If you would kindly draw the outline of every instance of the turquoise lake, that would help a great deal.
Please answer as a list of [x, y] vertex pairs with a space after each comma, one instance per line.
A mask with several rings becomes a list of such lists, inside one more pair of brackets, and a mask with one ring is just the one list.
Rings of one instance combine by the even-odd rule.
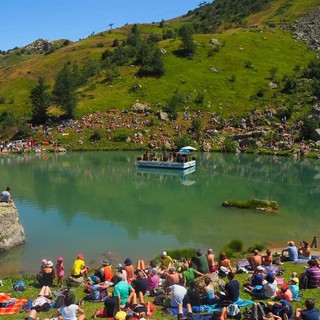
[[[110, 259], [114, 265], [128, 257], [135, 261], [142, 258], [147, 261], [164, 250], [192, 247], [205, 249], [211, 246], [216, 254], [232, 239], [240, 239], [246, 247], [263, 242], [270, 246], [285, 246], [288, 240], [299, 241], [303, 239], [310, 241], [320, 230], [319, 210], [320, 198], [320, 164], [318, 160], [295, 159], [269, 156], [208, 153], [197, 153], [197, 166], [194, 172], [138, 170], [135, 164], [137, 152], [84, 152], [78, 153], [31, 155], [9, 155], [0, 158], [0, 174], [1, 188], [11, 186], [11, 195], [15, 202], [26, 234], [26, 243], [6, 253], [0, 254], [0, 274], [38, 272], [43, 257], [55, 261], [58, 256], [64, 256], [66, 269], [70, 269], [76, 255], [82, 252], [88, 265], [96, 267], [105, 256]], [[220, 205], [227, 199], [245, 200], [252, 197], [279, 201], [280, 211], [276, 214], [264, 213], [247, 210], [224, 208]]]

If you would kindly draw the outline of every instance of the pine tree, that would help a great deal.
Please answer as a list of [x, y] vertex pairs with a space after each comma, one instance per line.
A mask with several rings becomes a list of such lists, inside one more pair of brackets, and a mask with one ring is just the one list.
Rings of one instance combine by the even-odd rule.
[[51, 96], [48, 92], [49, 86], [45, 85], [45, 81], [44, 78], [40, 77], [39, 76], [38, 83], [31, 91], [30, 96], [30, 98], [32, 106], [32, 123], [35, 124], [41, 124], [45, 123], [48, 119], [48, 109], [50, 105], [51, 100]]
[[68, 118], [75, 118], [75, 113], [77, 101], [76, 94], [76, 82], [73, 76], [71, 69], [69, 65], [65, 64], [56, 77], [55, 82], [53, 93], [55, 103], [60, 106], [65, 112]]
[[182, 52], [185, 57], [192, 59], [195, 53], [196, 49], [195, 43], [194, 43], [193, 39], [194, 29], [189, 25], [183, 25], [179, 30], [179, 35], [182, 41]]

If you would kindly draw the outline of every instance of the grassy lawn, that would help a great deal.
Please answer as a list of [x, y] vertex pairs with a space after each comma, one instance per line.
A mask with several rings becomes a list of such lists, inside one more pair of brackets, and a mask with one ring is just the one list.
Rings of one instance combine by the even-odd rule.
[[[6, 276], [2, 277], [4, 286], [0, 288], [2, 293], [7, 293], [11, 292], [13, 282], [18, 279], [22, 279], [26, 285], [26, 289], [23, 293], [12, 292], [12, 296], [18, 298], [24, 298], [35, 299], [40, 289], [37, 285], [37, 282], [34, 275], [24, 275], [22, 276]], [[320, 300], [319, 289], [310, 289], [301, 291], [303, 296], [300, 302], [292, 302], [293, 308], [304, 307], [304, 303], [305, 299], [310, 298], [314, 299], [318, 308], [320, 305]], [[304, 272], [304, 264], [294, 264], [287, 262], [281, 266], [285, 272], [281, 277], [283, 277], [285, 282], [289, 280], [293, 271], [297, 272], [299, 274]], [[82, 308], [85, 310], [87, 319], [90, 319], [93, 312], [97, 309], [103, 309], [103, 302], [99, 303], [85, 302]], [[242, 284], [246, 283], [248, 279], [248, 274], [236, 274], [235, 278], [241, 283], [241, 289], [240, 298], [251, 300], [251, 296], [243, 290]], [[162, 307], [157, 305], [155, 313], [151, 319], [175, 319], [172, 317], [162, 315]], [[79, 300], [83, 298], [86, 294], [84, 292], [84, 286], [75, 287], [76, 293], [76, 299]], [[22, 319], [28, 315], [25, 313], [20, 313], [13, 315], [5, 316], [5, 319]], [[54, 310], [49, 311], [51, 312], [45, 312], [40, 314], [41, 318], [42, 319], [53, 314]], [[153, 301], [154, 298], [146, 297], [145, 301]], [[52, 287], [53, 291], [59, 289], [56, 287]], [[234, 266], [235, 264], [236, 260], [232, 260]], [[241, 307], [241, 311], [245, 310]]]

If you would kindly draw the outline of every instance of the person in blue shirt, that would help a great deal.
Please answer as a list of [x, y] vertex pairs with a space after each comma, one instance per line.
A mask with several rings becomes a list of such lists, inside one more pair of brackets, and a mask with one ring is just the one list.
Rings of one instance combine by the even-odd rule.
[[298, 250], [296, 246], [295, 245], [294, 241], [289, 241], [288, 244], [288, 246], [282, 250], [281, 257], [280, 256], [281, 261], [294, 261], [298, 260]]
[[310, 299], [306, 299], [305, 304], [305, 309], [297, 308], [295, 314], [295, 319], [300, 320], [319, 320], [319, 313], [318, 309], [315, 308], [315, 303], [312, 299], [308, 298]]

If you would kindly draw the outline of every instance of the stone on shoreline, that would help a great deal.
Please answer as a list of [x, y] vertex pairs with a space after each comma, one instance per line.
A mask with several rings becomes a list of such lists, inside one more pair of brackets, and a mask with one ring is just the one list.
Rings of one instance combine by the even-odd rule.
[[25, 236], [24, 227], [20, 223], [19, 218], [19, 214], [17, 208], [16, 208], [10, 204], [6, 203], [0, 203], [0, 251], [7, 251], [25, 242]]

